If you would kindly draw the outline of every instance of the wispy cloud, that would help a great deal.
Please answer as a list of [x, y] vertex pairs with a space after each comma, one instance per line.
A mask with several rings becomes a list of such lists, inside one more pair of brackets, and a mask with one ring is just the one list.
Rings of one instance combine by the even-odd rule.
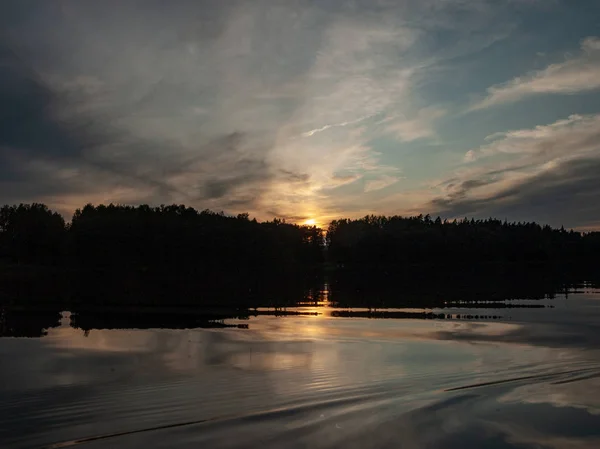
[[334, 124], [330, 124], [302, 133], [302, 137], [310, 137], [317, 133], [322, 132], [334, 127], [342, 127], [350, 125], [356, 124], [372, 116], [365, 116], [359, 118], [355, 120]]
[[480, 158], [494, 156], [502, 153], [520, 155], [535, 158], [571, 157], [582, 152], [593, 151], [597, 146], [598, 142], [594, 141], [600, 128], [600, 115], [572, 115], [548, 125], [539, 125], [531, 129], [514, 130], [492, 134], [485, 139], [491, 142], [475, 150], [470, 150], [464, 155], [467, 160], [474, 161]]
[[387, 175], [383, 175], [376, 179], [370, 180], [365, 182], [364, 191], [366, 192], [370, 192], [383, 189], [392, 185], [399, 181], [402, 178]]
[[[262, 219], [274, 211], [286, 217], [322, 217], [378, 207], [373, 200], [387, 194], [415, 206], [423, 198], [403, 191], [410, 181], [400, 183], [403, 161], [384, 153], [385, 145], [444, 139], [438, 135], [438, 123], [451, 117], [443, 111], [454, 107], [429, 95], [429, 88], [439, 80], [438, 65], [467, 57], [506, 37], [514, 27], [509, 13], [517, 2], [446, 0], [295, 2], [204, 2], [193, 0], [174, 0], [175, 7], [166, 8], [163, 1], [149, 0], [142, 9], [137, 2], [124, 2], [118, 18], [109, 13], [109, 5], [84, 2], [46, 2], [35, 10], [19, 2], [4, 2], [0, 7], [0, 24], [11, 23], [7, 35], [19, 56], [14, 61], [0, 42], [0, 184], [1, 201], [45, 201], [64, 210], [89, 201], [142, 202], [180, 202], [234, 212], [247, 211]], [[587, 40], [577, 60], [598, 53], [597, 40]], [[473, 159], [480, 159], [487, 149], [474, 150]]]
[[563, 62], [553, 64], [542, 70], [533, 72], [521, 77], [517, 77], [506, 83], [487, 88], [488, 94], [486, 98], [470, 107], [471, 111], [487, 108], [496, 105], [515, 102], [530, 96], [544, 94], [572, 94], [600, 89], [600, 39], [596, 37], [588, 37], [581, 42], [581, 51], [577, 56], [568, 58]]
[[446, 114], [445, 110], [439, 107], [428, 107], [419, 110], [413, 118], [407, 118], [406, 116], [396, 117], [388, 117], [379, 123], [387, 123], [385, 130], [396, 136], [400, 141], [409, 142], [425, 138], [429, 138], [435, 136], [434, 124], [436, 120], [442, 117]]
[[574, 115], [563, 120], [529, 129], [511, 131], [491, 136], [492, 142], [469, 154], [475, 162], [439, 184], [444, 193], [431, 201], [431, 207], [443, 215], [458, 216], [469, 214], [481, 216], [506, 216], [516, 219], [538, 220], [551, 223], [575, 226], [596, 225], [600, 214], [600, 207], [595, 199], [600, 195], [600, 179], [597, 175], [600, 169], [600, 115]]

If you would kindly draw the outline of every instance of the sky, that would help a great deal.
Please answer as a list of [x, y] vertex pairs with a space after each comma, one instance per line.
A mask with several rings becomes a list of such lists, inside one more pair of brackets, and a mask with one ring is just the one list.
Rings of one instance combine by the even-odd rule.
[[446, 218], [493, 217], [515, 221], [534, 221], [583, 230], [600, 229], [600, 4], [595, 0], [257, 0], [253, 1], [191, 0], [0, 0], [0, 204], [43, 202], [69, 219], [75, 209], [89, 203], [180, 204], [234, 214], [246, 212], [259, 219], [284, 218], [290, 222], [326, 224], [332, 219], [377, 214], [429, 214]]

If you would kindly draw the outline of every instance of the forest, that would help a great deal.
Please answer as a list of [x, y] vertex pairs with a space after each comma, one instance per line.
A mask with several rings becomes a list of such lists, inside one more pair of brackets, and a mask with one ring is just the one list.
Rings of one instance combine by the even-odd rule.
[[460, 220], [443, 220], [438, 216], [434, 221], [429, 215], [412, 217], [371, 215], [357, 220], [344, 219], [331, 221], [326, 236], [328, 257], [333, 262], [350, 266], [360, 266], [368, 263], [370, 267], [387, 267], [391, 269], [398, 266], [419, 265], [449, 266], [498, 263], [502, 264], [527, 263], [577, 264], [595, 262], [600, 251], [600, 232], [582, 233], [562, 228], [558, 229], [532, 222], [514, 223], [493, 219], [478, 220], [465, 218]]
[[[330, 285], [330, 300], [341, 305], [397, 302], [398, 290], [410, 305], [426, 296], [435, 303], [441, 299], [440, 289], [456, 291], [456, 298], [465, 297], [464, 284], [471, 294], [481, 299], [481, 292], [492, 298], [515, 296], [533, 279], [544, 286], [530, 291], [532, 297], [544, 296], [549, 281], [552, 291], [560, 291], [562, 274], [584, 274], [588, 279], [597, 278], [597, 256], [600, 252], [600, 232], [584, 233], [531, 223], [511, 223], [494, 219], [443, 220], [429, 217], [373, 216], [332, 221], [326, 231], [313, 226], [300, 226], [277, 219], [260, 222], [246, 214], [232, 215], [177, 205], [159, 206], [89, 205], [77, 210], [69, 222], [43, 204], [23, 204], [0, 207], [0, 302], [24, 303], [50, 301], [65, 301], [71, 304], [138, 305], [187, 305], [252, 307], [296, 305], [300, 302], [317, 300], [325, 282]], [[422, 285], [430, 286], [424, 297]]]
[[276, 297], [278, 301], [302, 297], [306, 284], [316, 277], [315, 270], [324, 260], [322, 231], [315, 227], [299, 226], [277, 219], [265, 222], [252, 221], [247, 214], [231, 216], [206, 210], [200, 211], [180, 205], [153, 207], [146, 206], [88, 205], [76, 211], [69, 223], [42, 204], [4, 206], [0, 210], [0, 266], [4, 267], [0, 279], [0, 295], [17, 297], [18, 301], [36, 300], [42, 296], [67, 297], [71, 300], [85, 303], [170, 304], [194, 304], [215, 305], [234, 302], [242, 305], [259, 297], [266, 301]]

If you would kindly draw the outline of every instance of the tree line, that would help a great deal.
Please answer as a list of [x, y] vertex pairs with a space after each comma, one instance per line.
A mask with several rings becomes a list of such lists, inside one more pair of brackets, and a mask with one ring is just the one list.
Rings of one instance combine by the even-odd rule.
[[78, 266], [121, 268], [135, 266], [141, 268], [156, 266], [167, 269], [201, 269], [216, 272], [223, 269], [243, 271], [266, 267], [271, 270], [287, 270], [320, 262], [323, 255], [321, 230], [314, 226], [300, 226], [277, 219], [264, 222], [250, 219], [248, 213], [231, 216], [206, 210], [200, 212], [192, 208], [181, 205], [159, 206], [87, 205], [75, 212], [70, 223], [66, 223], [63, 217], [42, 204], [23, 204], [16, 206], [3, 206], [0, 210], [0, 258], [14, 264], [74, 264]]
[[[0, 209], [0, 259], [14, 274], [2, 284], [12, 283], [8, 290], [27, 296], [41, 296], [54, 284], [60, 295], [68, 285], [71, 297], [82, 302], [162, 304], [184, 302], [210, 304], [252, 301], [256, 296], [271, 301], [304, 296], [308, 281], [315, 277], [315, 267], [323, 261], [323, 240], [321, 230], [313, 226], [300, 226], [277, 219], [261, 223], [245, 214], [232, 216], [207, 210], [201, 211], [181, 205], [158, 206], [88, 205], [76, 211], [69, 223], [42, 203], [15, 206], [5, 206]], [[35, 277], [45, 276], [43, 282], [31, 283], [18, 267], [35, 267]], [[51, 267], [52, 275], [39, 267]]]
[[327, 232], [327, 248], [329, 260], [338, 264], [347, 266], [394, 267], [412, 265], [458, 266], [488, 264], [556, 263], [560, 264], [585, 263], [595, 263], [600, 253], [600, 232], [582, 233], [562, 228], [558, 229], [531, 222], [509, 222], [491, 218], [482, 220], [464, 218], [460, 220], [442, 220], [439, 216], [434, 220], [429, 215], [412, 217], [371, 215], [357, 220], [344, 219], [332, 221]]
[[450, 301], [466, 301], [470, 303], [516, 299], [542, 299], [578, 289], [584, 280], [599, 286], [600, 232], [583, 233], [531, 223], [501, 221], [493, 218], [483, 220], [469, 219], [452, 220], [432, 219], [429, 215], [412, 217], [371, 215], [360, 219], [342, 219], [332, 221], [326, 235], [327, 261], [336, 268], [329, 277], [329, 298], [334, 305], [344, 307], [444, 307]]
[[[492, 219], [481, 220], [467, 219], [449, 221], [431, 217], [369, 216], [359, 219], [332, 220], [326, 232], [314, 226], [300, 226], [277, 219], [260, 222], [246, 214], [231, 215], [177, 205], [160, 206], [88, 205], [76, 211], [69, 223], [42, 203], [0, 207], [0, 296], [26, 300], [54, 295], [81, 303], [124, 304], [186, 304], [255, 306], [292, 305], [314, 298], [327, 277], [335, 303], [357, 303], [368, 298], [384, 303], [395, 301], [399, 287], [405, 297], [421, 297], [422, 285], [429, 285], [428, 293], [439, 301], [443, 295], [437, 291], [456, 281], [458, 272], [465, 279], [467, 290], [480, 283], [483, 290], [489, 284], [509, 277], [502, 271], [514, 266], [537, 265], [536, 271], [555, 283], [557, 268], [594, 270], [600, 253], [600, 232], [583, 233], [531, 223], [513, 223]], [[511, 292], [503, 287], [502, 294], [518, 296], [523, 282], [519, 281]], [[540, 269], [539, 266], [553, 266], [552, 270]], [[490, 278], [496, 281], [473, 282]]]

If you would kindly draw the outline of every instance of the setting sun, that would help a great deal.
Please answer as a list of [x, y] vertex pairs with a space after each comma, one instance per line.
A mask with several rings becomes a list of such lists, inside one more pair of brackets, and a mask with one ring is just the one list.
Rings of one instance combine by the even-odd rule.
[[309, 219], [305, 220], [304, 224], [310, 226], [315, 226], [316, 224], [316, 220], [314, 219]]

